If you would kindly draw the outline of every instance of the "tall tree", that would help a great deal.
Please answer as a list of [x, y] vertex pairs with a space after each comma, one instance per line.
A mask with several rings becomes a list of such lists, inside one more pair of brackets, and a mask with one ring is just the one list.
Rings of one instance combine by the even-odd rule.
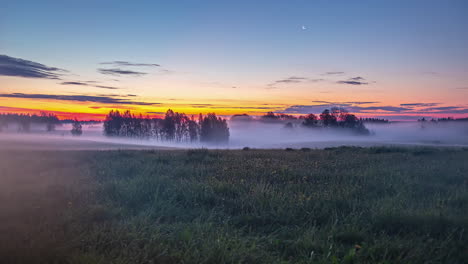
[[200, 139], [202, 142], [213, 143], [226, 143], [229, 139], [229, 130], [226, 119], [218, 118], [215, 113], [210, 113], [204, 117], [201, 123], [201, 128]]
[[318, 124], [317, 116], [311, 113], [304, 117], [302, 124], [307, 127], [316, 127]]
[[175, 138], [175, 132], [176, 128], [175, 119], [175, 113], [170, 109], [168, 109], [165, 115], [165, 117], [163, 121], [163, 133], [166, 140], [174, 140]]
[[82, 126], [80, 122], [75, 118], [73, 124], [72, 122], [72, 127], [71, 131], [70, 131], [73, 136], [78, 136], [82, 135]]
[[104, 131], [105, 135], [110, 136], [120, 136], [121, 134], [121, 130], [123, 123], [123, 119], [119, 111], [115, 110], [117, 111], [111, 110], [107, 116], [104, 122]]
[[334, 126], [338, 123], [337, 122], [336, 116], [335, 116], [331, 114], [329, 109], [325, 109], [320, 115], [320, 119], [322, 123], [323, 126], [326, 127], [330, 126]]

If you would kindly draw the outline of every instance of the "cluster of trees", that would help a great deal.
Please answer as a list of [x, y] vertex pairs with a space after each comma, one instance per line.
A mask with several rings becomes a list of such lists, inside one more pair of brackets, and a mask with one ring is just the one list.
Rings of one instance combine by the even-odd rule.
[[193, 142], [198, 141], [212, 143], [223, 143], [228, 141], [229, 137], [229, 129], [226, 120], [218, 117], [213, 112], [205, 116], [200, 114], [197, 121], [194, 115], [190, 117], [183, 113], [178, 113], [169, 109], [163, 118], [150, 118], [149, 116], [143, 117], [141, 114], [137, 116], [128, 111], [121, 113], [118, 110], [109, 112], [104, 122], [104, 134], [108, 136], [133, 137], [142, 138], [153, 138], [163, 141], [188, 142]]
[[361, 121], [365, 123], [389, 123], [389, 120], [385, 119], [373, 118], [360, 118], [360, 122]]
[[371, 121], [384, 122], [384, 120], [376, 119], [358, 119], [354, 114], [350, 114], [347, 110], [343, 108], [334, 107], [330, 109], [325, 109], [320, 115], [310, 114], [303, 116], [296, 117], [292, 115], [277, 113], [269, 112], [261, 117], [261, 121], [275, 122], [274, 121], [282, 122], [286, 121], [285, 127], [290, 128], [294, 127], [293, 123], [296, 122], [301, 121], [301, 125], [305, 127], [312, 128], [327, 127], [344, 128], [351, 129], [355, 132], [362, 134], [370, 134], [369, 130], [364, 126], [364, 121]]
[[[368, 134], [371, 132], [365, 127], [364, 122], [378, 122], [387, 123], [388, 120], [372, 118], [358, 119], [354, 114], [350, 114], [347, 110], [343, 108], [334, 107], [330, 109], [326, 109], [319, 115], [312, 114], [297, 116], [298, 117], [292, 115], [280, 113], [269, 112], [260, 117], [259, 121], [264, 122], [272, 122], [285, 123], [285, 128], [293, 128], [294, 126], [299, 124], [304, 127], [311, 128], [345, 128], [353, 131], [359, 134]], [[234, 115], [230, 120], [237, 121], [253, 121], [255, 120], [246, 114]]]
[[[91, 125], [96, 124], [100, 124], [103, 122], [99, 120], [81, 120], [80, 123], [81, 124]], [[60, 120], [60, 123], [65, 124], [73, 124], [78, 120], [75, 118], [73, 119], [64, 119]]]
[[71, 131], [70, 131], [73, 136], [78, 136], [82, 135], [82, 125], [80, 121], [79, 121], [75, 118], [72, 124], [72, 128]]
[[280, 113], [269, 112], [267, 113], [261, 117], [261, 121], [269, 122], [282, 121], [289, 121], [298, 119], [298, 118], [292, 115], [291, 115]]
[[36, 124], [45, 125], [45, 129], [48, 131], [53, 131], [56, 125], [61, 123], [56, 115], [48, 113], [42, 112], [41, 111], [40, 115], [32, 114], [34, 115], [26, 114], [0, 114], [0, 131], [8, 127], [9, 125], [13, 124], [17, 125], [18, 132], [29, 132], [31, 128], [31, 124]]
[[363, 121], [357, 118], [354, 114], [350, 114], [346, 109], [342, 108], [335, 107], [330, 109], [325, 109], [318, 117], [314, 114], [310, 114], [304, 117], [302, 124], [303, 126], [312, 128], [317, 127], [322, 127], [343, 128], [350, 129], [359, 134], [369, 134], [370, 132], [364, 125]]
[[[432, 117], [431, 122], [444, 122], [453, 121], [462, 122], [466, 122], [468, 121], [468, 117], [466, 118], [460, 118], [456, 119], [451, 117], [448, 117], [444, 118], [438, 118], [437, 120], [433, 118]], [[428, 121], [424, 118], [420, 119], [417, 121], [423, 122]]]

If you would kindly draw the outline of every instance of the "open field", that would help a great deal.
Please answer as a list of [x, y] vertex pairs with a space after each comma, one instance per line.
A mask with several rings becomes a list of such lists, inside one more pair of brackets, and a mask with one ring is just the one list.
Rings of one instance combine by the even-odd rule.
[[431, 148], [365, 148], [343, 147], [321, 150], [204, 150], [46, 151], [0, 150], [0, 263], [468, 263], [468, 148], [443, 149]]

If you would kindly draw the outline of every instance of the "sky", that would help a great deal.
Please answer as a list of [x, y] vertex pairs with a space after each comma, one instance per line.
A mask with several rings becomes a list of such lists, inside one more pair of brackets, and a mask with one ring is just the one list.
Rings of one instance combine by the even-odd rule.
[[462, 0], [374, 0], [352, 1], [347, 0], [269, 1], [151, 1], [79, 0], [42, 1], [0, 0], [0, 113], [34, 113], [46, 111], [58, 114], [60, 118], [99, 119], [112, 109], [131, 110], [136, 113], [159, 115], [169, 109], [190, 114], [213, 112], [223, 115], [242, 114], [260, 115], [268, 111], [294, 114], [318, 113], [332, 106], [344, 107], [360, 116], [407, 120], [423, 117], [467, 117], [468, 111], [468, 1]]

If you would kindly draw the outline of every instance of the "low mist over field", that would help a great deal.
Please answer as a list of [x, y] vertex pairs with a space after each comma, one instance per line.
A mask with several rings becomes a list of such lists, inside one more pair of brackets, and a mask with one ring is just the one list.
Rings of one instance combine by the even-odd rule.
[[34, 148], [45, 149], [107, 149], [130, 148], [130, 149], [168, 147], [183, 148], [228, 148], [237, 149], [246, 147], [255, 148], [284, 148], [288, 147], [297, 148], [307, 147], [312, 148], [321, 148], [344, 145], [361, 146], [390, 145], [422, 145], [445, 146], [468, 146], [468, 122], [391, 122], [383, 124], [365, 124], [370, 131], [370, 135], [357, 135], [349, 131], [331, 128], [310, 128], [304, 127], [299, 123], [287, 128], [284, 123], [270, 123], [258, 121], [228, 121], [230, 136], [228, 143], [216, 144], [209, 144], [198, 142], [173, 142], [163, 141], [147, 138], [109, 137], [104, 135], [102, 123], [82, 125], [82, 136], [73, 136], [70, 132], [72, 128], [72, 124], [65, 124], [56, 126], [54, 131], [45, 132], [45, 125], [33, 125], [29, 133], [17, 132], [17, 128], [14, 124], [0, 134], [0, 138], [5, 148], [23, 148], [28, 145]]
[[353, 145], [360, 146], [386, 144], [433, 144], [468, 145], [468, 122], [447, 122], [441, 123], [401, 122], [382, 124], [365, 124], [370, 131], [370, 135], [356, 135], [349, 131], [343, 131], [331, 128], [315, 129], [306, 128], [299, 125], [292, 128], [285, 128], [283, 124], [268, 124], [257, 122], [243, 122], [240, 124], [236, 122], [231, 122], [231, 146], [249, 146], [265, 148], [294, 146], [295, 147], [321, 147], [341, 145]]

